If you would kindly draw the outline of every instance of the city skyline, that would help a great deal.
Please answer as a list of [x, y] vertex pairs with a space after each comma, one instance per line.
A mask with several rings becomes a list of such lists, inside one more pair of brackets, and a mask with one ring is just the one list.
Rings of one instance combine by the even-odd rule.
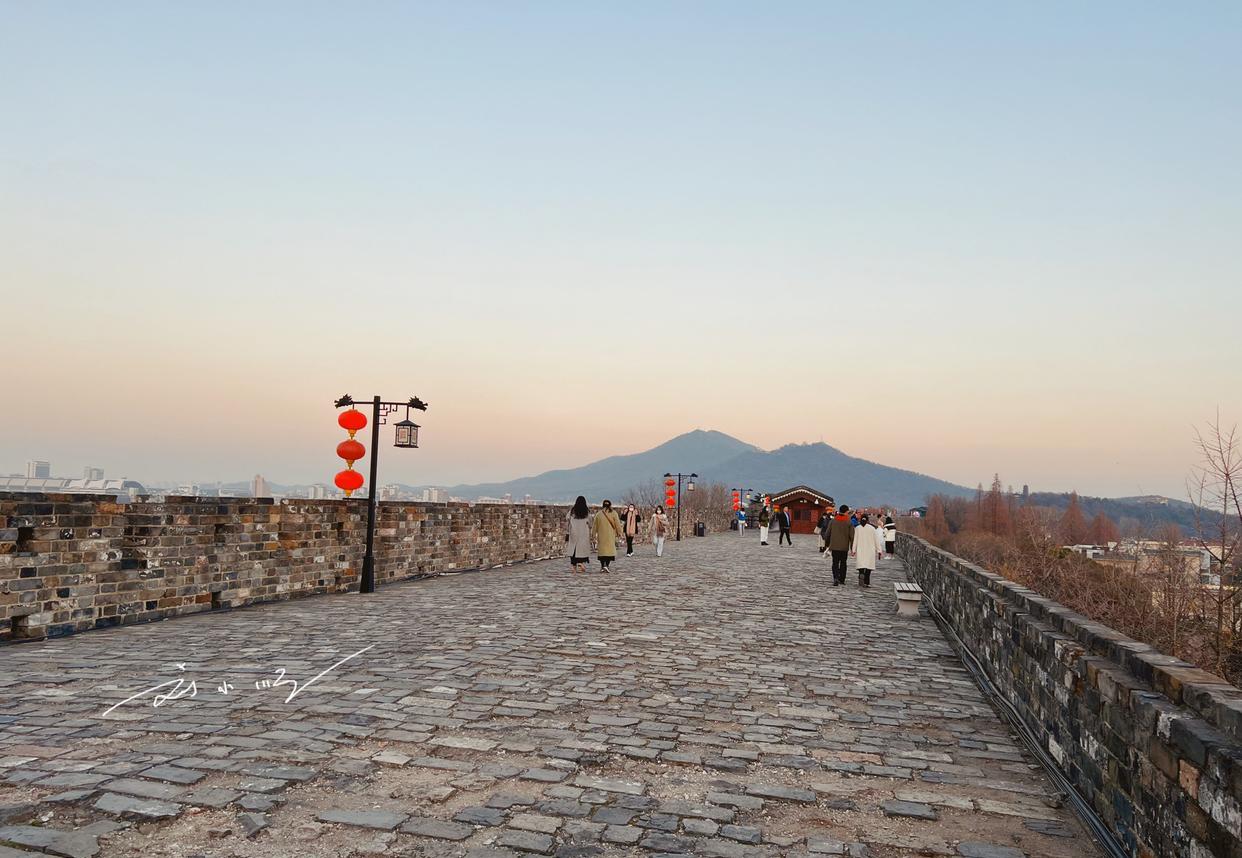
[[23, 384], [0, 429], [0, 470], [19, 473], [30, 459], [156, 481], [249, 480], [258, 472], [284, 482], [329, 482], [338, 465], [334, 400], [344, 393], [427, 400], [419, 451], [385, 451], [379, 482], [436, 485], [499, 481], [645, 449], [692, 428], [717, 429], [766, 449], [820, 439], [852, 455], [971, 486], [993, 475], [1047, 491], [1183, 497], [1195, 431], [1219, 411], [1227, 424], [1242, 420], [1241, 262], [1234, 246], [1242, 228], [1242, 110], [1236, 96], [1242, 7], [1221, 2], [1167, 10], [1116, 3], [999, 8], [979, 3], [861, 6], [790, 2], [760, 9], [741, 3], [497, 6], [191, 7], [122, 2], [103, 7], [6, 3], [0, 67], [7, 105], [0, 145], [0, 226], [9, 238], [0, 271], [13, 324], [4, 336], [6, 366]]

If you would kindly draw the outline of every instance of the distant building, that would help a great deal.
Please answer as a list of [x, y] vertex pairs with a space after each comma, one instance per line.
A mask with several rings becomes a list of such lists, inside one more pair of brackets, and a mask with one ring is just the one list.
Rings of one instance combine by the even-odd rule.
[[123, 501], [129, 501], [149, 494], [148, 490], [140, 483], [132, 480], [120, 479], [87, 480], [81, 479], [12, 477], [0, 478], [0, 492], [62, 493], [108, 495]]
[[251, 496], [257, 498], [265, 498], [270, 496], [266, 480], [260, 475], [256, 474], [251, 483]]
[[314, 500], [323, 499], [327, 498], [328, 488], [325, 484], [313, 484], [307, 488], [307, 498]]
[[50, 463], [46, 461], [36, 460], [31, 460], [27, 462], [26, 478], [31, 479], [50, 479]]
[[791, 531], [795, 533], [813, 534], [820, 515], [828, 506], [836, 506], [832, 497], [805, 485], [800, 485], [772, 495], [771, 500], [772, 505], [788, 512], [791, 520]]
[[423, 488], [421, 493], [420, 500], [424, 502], [440, 503], [448, 500], [447, 492], [442, 489], [434, 487]]

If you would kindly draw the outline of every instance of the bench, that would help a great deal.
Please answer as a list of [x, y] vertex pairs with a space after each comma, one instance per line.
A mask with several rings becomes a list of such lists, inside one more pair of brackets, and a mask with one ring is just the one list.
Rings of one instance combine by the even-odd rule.
[[916, 618], [920, 617], [919, 608], [923, 594], [922, 588], [917, 584], [905, 582], [895, 582], [894, 585], [897, 602], [897, 615], [903, 617]]

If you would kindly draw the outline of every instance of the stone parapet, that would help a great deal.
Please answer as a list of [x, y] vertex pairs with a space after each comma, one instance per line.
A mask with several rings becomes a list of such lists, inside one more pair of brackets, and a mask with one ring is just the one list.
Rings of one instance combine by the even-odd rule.
[[[287, 500], [275, 503], [269, 499], [169, 497], [162, 502], [118, 503], [114, 497], [73, 494], [0, 493], [0, 640], [35, 638], [295, 597], [357, 590], [365, 544], [366, 500]], [[380, 502], [376, 533], [376, 583], [547, 558], [563, 554], [566, 508], [553, 506]]]
[[901, 532], [896, 550], [932, 605], [984, 667], [992, 681], [1069, 780], [1133, 855], [1238, 856], [1242, 847], [1242, 692], [1222, 679], [1142, 644], [1017, 584], [934, 547], [921, 539]]

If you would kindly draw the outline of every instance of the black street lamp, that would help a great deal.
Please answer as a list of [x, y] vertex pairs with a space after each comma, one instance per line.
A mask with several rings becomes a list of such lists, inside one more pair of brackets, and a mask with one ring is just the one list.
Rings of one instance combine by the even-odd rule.
[[[372, 399], [373, 410], [372, 419], [370, 474], [368, 488], [368, 520], [365, 551], [359, 593], [373, 593], [375, 589], [374, 562], [374, 537], [377, 514], [378, 488], [376, 484], [379, 436], [379, 426], [386, 421], [387, 416], [402, 407], [406, 408], [406, 418], [396, 424], [396, 446], [402, 448], [418, 448], [418, 425], [408, 420], [410, 408], [422, 411], [427, 410], [428, 404], [413, 396], [406, 402], [388, 402], [375, 395]], [[354, 399], [348, 393], [334, 402], [337, 408], [356, 405]]]
[[695, 491], [695, 484], [693, 480], [698, 478], [697, 473], [686, 474], [676, 473], [667, 473], [663, 476], [667, 479], [672, 478], [677, 478], [677, 507], [676, 530], [675, 540], [680, 542], [681, 538], [680, 520], [681, 518], [681, 491], [683, 478], [688, 480], [687, 491]]

